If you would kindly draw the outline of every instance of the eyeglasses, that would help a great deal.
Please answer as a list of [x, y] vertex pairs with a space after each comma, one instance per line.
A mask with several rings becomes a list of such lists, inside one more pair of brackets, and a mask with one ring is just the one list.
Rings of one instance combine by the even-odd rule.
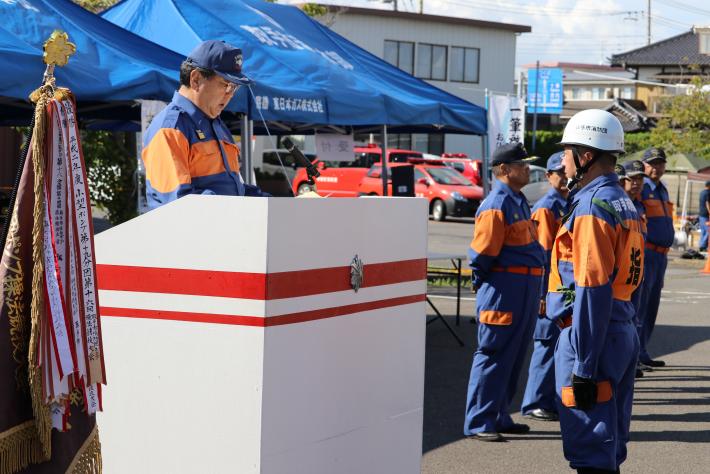
[[234, 83], [230, 82], [225, 82], [224, 85], [225, 92], [228, 94], [231, 94], [237, 91], [239, 87], [239, 84]]

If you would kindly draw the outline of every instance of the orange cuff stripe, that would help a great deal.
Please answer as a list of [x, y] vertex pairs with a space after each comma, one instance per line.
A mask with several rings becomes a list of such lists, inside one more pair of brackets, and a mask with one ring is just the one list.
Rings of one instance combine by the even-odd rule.
[[603, 219], [588, 214], [575, 218], [573, 236], [573, 254], [574, 278], [578, 285], [586, 287], [594, 287], [603, 285], [609, 282], [609, 278], [614, 268], [614, 243], [616, 236], [615, 230]]
[[471, 243], [471, 248], [479, 254], [491, 256], [498, 256], [502, 247], [505, 234], [505, 222], [503, 212], [497, 209], [489, 209], [482, 212], [476, 217], [474, 231], [474, 237]]
[[188, 161], [190, 150], [189, 141], [178, 129], [159, 129], [142, 152], [142, 156], [146, 169], [146, 178], [155, 190], [162, 193], [167, 193], [175, 190], [182, 184], [191, 183]]
[[[612, 391], [610, 381], [602, 381], [597, 383], [597, 396], [596, 403], [604, 403], [610, 401], [612, 396]], [[576, 402], [574, 396], [573, 389], [570, 385], [566, 387], [562, 387], [561, 395], [562, 403], [565, 407], [572, 408], [576, 407]]]
[[513, 313], [509, 312], [486, 310], [481, 310], [479, 314], [479, 321], [482, 323], [492, 325], [505, 325], [503, 326], [511, 325], [513, 321]]

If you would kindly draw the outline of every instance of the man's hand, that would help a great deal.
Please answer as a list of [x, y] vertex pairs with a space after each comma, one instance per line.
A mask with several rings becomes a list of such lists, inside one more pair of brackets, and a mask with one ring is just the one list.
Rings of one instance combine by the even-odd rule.
[[580, 377], [572, 373], [572, 385], [576, 408], [585, 411], [591, 410], [595, 406], [597, 397], [597, 384], [593, 380]]

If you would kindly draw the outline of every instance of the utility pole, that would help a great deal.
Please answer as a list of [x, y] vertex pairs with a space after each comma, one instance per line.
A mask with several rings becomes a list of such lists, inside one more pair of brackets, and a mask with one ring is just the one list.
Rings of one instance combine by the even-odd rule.
[[419, 3], [419, 13], [422, 14], [423, 14], [423, 12], [424, 0], [420, 0]]
[[651, 0], [647, 0], [649, 1], [646, 4], [646, 43], [647, 45], [651, 44]]

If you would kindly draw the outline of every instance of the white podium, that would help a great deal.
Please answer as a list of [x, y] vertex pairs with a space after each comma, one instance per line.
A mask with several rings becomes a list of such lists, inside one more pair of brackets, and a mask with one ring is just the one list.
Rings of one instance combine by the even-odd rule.
[[[427, 200], [412, 198], [308, 199], [188, 196], [96, 236], [102, 329], [108, 382], [103, 394], [103, 411], [98, 418], [105, 473], [181, 473], [396, 474], [420, 472], [424, 373], [427, 215]], [[358, 272], [350, 270], [355, 256], [362, 262], [362, 283], [357, 292]]]

